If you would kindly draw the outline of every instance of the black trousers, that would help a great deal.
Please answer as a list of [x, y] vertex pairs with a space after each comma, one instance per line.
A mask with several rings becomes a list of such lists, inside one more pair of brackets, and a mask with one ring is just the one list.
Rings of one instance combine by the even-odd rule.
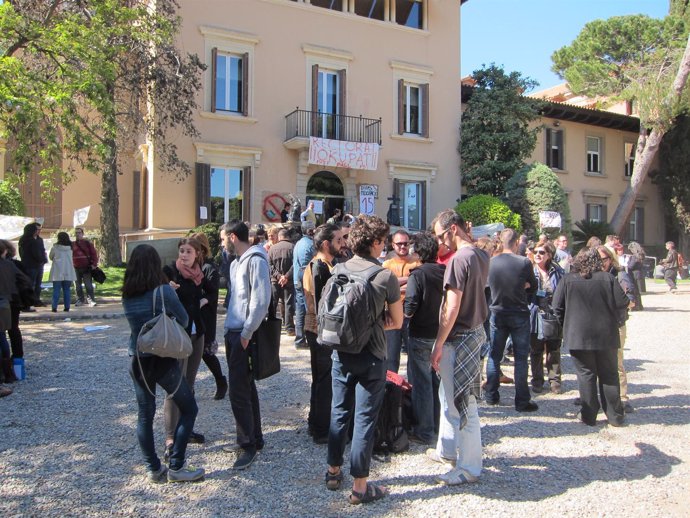
[[602, 350], [570, 350], [578, 379], [580, 396], [582, 404], [581, 414], [583, 422], [589, 425], [595, 425], [598, 412], [601, 407], [610, 422], [617, 424], [622, 424], [624, 417], [624, 412], [620, 397], [620, 390], [618, 373], [617, 352], [616, 347]]
[[311, 386], [310, 408], [308, 419], [308, 425], [314, 439], [328, 437], [331, 414], [332, 390], [332, 378], [331, 374], [332, 368], [332, 351], [318, 344], [316, 334], [305, 330], [305, 335], [310, 348], [312, 381]]
[[241, 345], [239, 332], [229, 332], [225, 334], [226, 355], [228, 367], [228, 375], [229, 395], [232, 410], [236, 423], [237, 442], [240, 447], [248, 451], [255, 451], [263, 447], [263, 440], [259, 401], [255, 382], [250, 370], [249, 357], [249, 346], [246, 350]]

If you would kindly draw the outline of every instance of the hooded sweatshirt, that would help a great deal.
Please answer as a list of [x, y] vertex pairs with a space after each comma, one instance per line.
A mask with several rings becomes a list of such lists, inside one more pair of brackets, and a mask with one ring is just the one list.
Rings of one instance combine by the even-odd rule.
[[225, 331], [240, 332], [242, 338], [249, 340], [266, 316], [271, 298], [271, 285], [267, 252], [259, 244], [251, 247], [240, 257], [231, 263], [229, 275], [229, 289], [228, 296], [229, 302], [224, 326]]

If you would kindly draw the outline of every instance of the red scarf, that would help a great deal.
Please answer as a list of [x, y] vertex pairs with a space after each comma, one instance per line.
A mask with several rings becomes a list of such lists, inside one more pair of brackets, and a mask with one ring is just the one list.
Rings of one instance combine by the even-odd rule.
[[196, 286], [200, 285], [203, 279], [203, 274], [199, 265], [195, 262], [191, 268], [183, 264], [179, 258], [176, 261], [176, 268], [183, 278], [192, 280]]

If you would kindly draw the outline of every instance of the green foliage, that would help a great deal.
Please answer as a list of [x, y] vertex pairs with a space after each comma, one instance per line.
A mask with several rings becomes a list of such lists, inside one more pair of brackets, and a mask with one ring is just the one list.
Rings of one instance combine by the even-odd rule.
[[195, 233], [201, 233], [205, 234], [209, 241], [209, 244], [211, 248], [211, 257], [216, 258], [220, 252], [220, 224], [216, 222], [210, 222], [194, 228], [188, 232], [188, 236]]
[[678, 64], [685, 48], [690, 25], [681, 11], [676, 9], [673, 14], [661, 20], [642, 15], [619, 16], [587, 23], [574, 41], [569, 45], [558, 50], [552, 55], [553, 71], [566, 80], [574, 93], [587, 95], [591, 97], [604, 96], [613, 101], [621, 99], [634, 100], [639, 111], [641, 120], [647, 128], [667, 129], [681, 109], [680, 103], [668, 103], [667, 97], [678, 69]]
[[521, 219], [519, 215], [511, 211], [507, 205], [499, 199], [489, 195], [476, 195], [458, 204], [455, 209], [465, 220], [476, 226], [494, 223], [503, 223], [506, 227], [513, 228], [520, 233], [522, 229]]
[[540, 101], [524, 97], [523, 93], [534, 88], [538, 84], [531, 79], [522, 77], [518, 72], [506, 74], [502, 68], [493, 64], [488, 67], [474, 72], [472, 76], [476, 83], [461, 120], [461, 141], [459, 149], [461, 155], [463, 184], [470, 195], [487, 194], [501, 197], [505, 192], [505, 182], [524, 165], [524, 161], [530, 156], [534, 148], [540, 127], [530, 127], [531, 123], [539, 118]]
[[668, 222], [679, 231], [685, 233], [690, 232], [690, 116], [680, 116], [674, 126], [664, 137], [659, 147], [658, 169], [652, 173], [653, 183], [657, 184], [661, 191], [661, 197], [664, 202]]
[[598, 237], [603, 244], [607, 235], [615, 233], [609, 223], [605, 222], [597, 222], [584, 219], [574, 224], [576, 228], [572, 231], [573, 243], [573, 253], [576, 254], [581, 248], [585, 246], [588, 240], [592, 237]]
[[[567, 197], [557, 176], [549, 167], [541, 163], [535, 163], [520, 169], [506, 184], [506, 193], [505, 198], [511, 210], [520, 215], [523, 227], [528, 234], [535, 236], [544, 231], [552, 238], [561, 231], [567, 235], [570, 231], [571, 221], [570, 211]], [[555, 211], [561, 214], [562, 225], [561, 229], [540, 229], [539, 224], [539, 211]]]
[[5, 215], [12, 215], [23, 216], [25, 208], [22, 196], [18, 189], [8, 180], [0, 181], [0, 214]]

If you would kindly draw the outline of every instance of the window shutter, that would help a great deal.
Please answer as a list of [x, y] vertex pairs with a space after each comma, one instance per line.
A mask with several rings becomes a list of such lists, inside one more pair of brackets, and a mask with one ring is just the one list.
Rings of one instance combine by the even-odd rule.
[[636, 238], [639, 243], [644, 243], [644, 207], [638, 207], [635, 209], [637, 212], [636, 231], [637, 235]]
[[429, 97], [429, 83], [420, 86], [420, 90], [422, 94], [422, 99], [421, 106], [422, 112], [421, 116], [422, 128], [422, 136], [429, 139], [429, 110], [430, 106]]
[[216, 112], [216, 93], [217, 71], [217, 48], [213, 47], [211, 53], [212, 53], [211, 60], [211, 112]]
[[405, 112], [404, 108], [405, 92], [405, 85], [403, 79], [399, 79], [398, 82], [398, 134], [402, 135], [405, 131]]
[[397, 206], [397, 210], [393, 210], [390, 206], [387, 217], [387, 221], [390, 225], [394, 225], [398, 226], [401, 224], [400, 217], [401, 206], [402, 198], [396, 200], [395, 198], [398, 198], [400, 187], [400, 183], [398, 179], [393, 179], [393, 196], [394, 200], [390, 202], [392, 207], [393, 203]]
[[339, 140], [349, 140], [349, 137], [346, 133], [346, 125], [347, 105], [347, 96], [346, 73], [345, 69], [338, 70], [339, 88], [339, 107], [338, 105], [339, 112], [338, 116], [339, 122], [338, 126], [339, 128]]
[[426, 196], [427, 190], [427, 181], [421, 181], [421, 201], [420, 205], [421, 209], [421, 221], [420, 230], [424, 230], [427, 226], [427, 200]]
[[603, 222], [608, 222], [607, 211], [607, 205], [608, 204], [605, 203], [601, 204], [601, 218]]
[[312, 66], [311, 102], [311, 129], [310, 136], [318, 136], [318, 91], [319, 69], [318, 63]]
[[563, 157], [564, 151], [563, 135], [563, 131], [559, 130], [560, 131], [556, 131], [556, 145], [558, 149], [557, 156], [557, 164], [555, 164], [555, 167], [562, 170], [564, 167]]
[[242, 116], [248, 116], [249, 114], [249, 53], [243, 54], [241, 62], [242, 66]]
[[545, 162], [548, 167], [553, 167], [551, 156], [551, 146], [552, 130], [547, 128], [545, 131]]
[[585, 220], [590, 221], [591, 219], [591, 215], [590, 204], [586, 204], [585, 207]]
[[[197, 226], [207, 222], [210, 215], [210, 184], [211, 168], [209, 164], [199, 163], [195, 163], [196, 183], [196, 201], [197, 201], [195, 209], [196, 213], [195, 218]], [[199, 208], [203, 206], [207, 208], [207, 219], [202, 220], [200, 216], [200, 212]]]
[[242, 170], [242, 215], [243, 221], [250, 221], [251, 207], [251, 198], [252, 194], [251, 189], [251, 167], [244, 167]]

